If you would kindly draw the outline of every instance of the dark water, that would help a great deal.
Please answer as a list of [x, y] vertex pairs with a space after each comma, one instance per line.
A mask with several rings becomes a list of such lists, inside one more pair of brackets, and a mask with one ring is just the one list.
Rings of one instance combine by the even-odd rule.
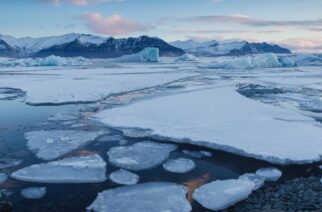
[[[185, 157], [194, 160], [196, 164], [196, 168], [190, 172], [185, 174], [178, 174], [167, 172], [160, 165], [152, 169], [135, 172], [140, 176], [140, 183], [155, 181], [168, 181], [184, 185], [189, 189], [188, 198], [193, 207], [193, 211], [206, 211], [201, 206], [192, 200], [191, 195], [194, 189], [208, 182], [218, 179], [227, 179], [236, 178], [246, 172], [254, 172], [259, 168], [273, 166], [283, 170], [283, 179], [288, 179], [300, 176], [310, 176], [318, 174], [317, 164], [307, 165], [278, 166], [262, 161], [204, 148], [186, 144], [178, 144], [179, 149], [171, 153], [170, 158], [181, 157]], [[23, 103], [23, 99], [8, 100], [0, 101], [0, 158], [4, 157], [18, 159], [22, 159], [23, 163], [17, 167], [0, 170], [2, 172], [10, 173], [18, 169], [32, 164], [41, 163], [42, 161], [36, 158], [33, 153], [29, 152], [26, 147], [26, 141], [24, 138], [24, 133], [32, 130], [49, 129], [64, 129], [69, 128], [61, 122], [47, 122], [49, 116], [61, 112], [73, 112], [81, 111], [82, 117], [87, 117], [98, 108], [84, 105], [42, 106], [30, 106]], [[99, 192], [119, 186], [109, 180], [102, 183], [74, 184], [50, 184], [21, 182], [13, 179], [10, 179], [0, 186], [0, 189], [5, 189], [12, 193], [9, 198], [13, 205], [13, 211], [84, 211], [94, 200]], [[88, 126], [81, 129], [90, 130], [98, 130], [105, 129], [111, 131], [110, 135], [120, 137], [114, 141], [102, 142], [95, 141], [88, 145], [64, 156], [76, 156], [96, 153], [100, 155], [104, 160], [108, 162], [106, 153], [110, 147], [119, 146], [119, 140], [126, 140], [129, 145], [141, 141], [147, 140], [149, 138], [142, 138], [138, 139], [126, 137], [120, 132], [116, 130], [109, 129], [94, 121], [87, 121]], [[29, 187], [38, 187], [43, 185], [48, 189], [45, 197], [39, 200], [28, 200], [23, 198], [19, 193], [21, 189]], [[184, 149], [198, 151], [203, 150], [211, 152], [213, 156], [199, 159], [194, 158], [182, 153]], [[113, 171], [117, 170], [117, 168], [107, 163], [107, 176]], [[98, 140], [103, 141], [104, 137], [98, 138]], [[114, 97], [114, 99], [120, 99], [120, 97]]]

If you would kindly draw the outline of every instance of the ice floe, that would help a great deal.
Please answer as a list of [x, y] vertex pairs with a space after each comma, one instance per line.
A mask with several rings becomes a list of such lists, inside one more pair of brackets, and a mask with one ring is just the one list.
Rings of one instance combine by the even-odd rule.
[[267, 181], [275, 181], [279, 179], [282, 175], [282, 172], [279, 170], [275, 168], [261, 168], [256, 171], [256, 175], [257, 175], [264, 178]]
[[213, 210], [222, 210], [227, 208], [242, 200], [246, 199], [251, 193], [255, 185], [253, 182], [250, 181], [231, 179], [229, 180], [219, 180], [206, 184], [195, 190], [193, 194], [193, 198], [206, 208]]
[[24, 161], [20, 159], [8, 158], [0, 158], [0, 169], [3, 169], [13, 167], [18, 166]]
[[8, 178], [7, 174], [3, 173], [0, 173], [0, 185], [4, 183]]
[[19, 170], [11, 174], [11, 177], [18, 180], [30, 182], [53, 183], [97, 183], [102, 182], [106, 180], [105, 171], [106, 173], [106, 163], [100, 156], [96, 155], [91, 155], [89, 156], [84, 156], [78, 157], [68, 158], [47, 163], [43, 163], [29, 166]]
[[81, 66], [90, 65], [91, 61], [82, 57], [63, 57], [51, 55], [51, 56], [46, 57], [42, 58], [28, 58], [22, 59], [2, 58], [0, 60], [0, 67], [15, 67], [19, 66], [26, 67], [49, 66]]
[[52, 160], [57, 158], [69, 152], [89, 143], [94, 140], [98, 137], [104, 134], [104, 131], [96, 131], [96, 132], [76, 130], [42, 130], [40, 131], [34, 131], [25, 133], [25, 137], [27, 140], [27, 146], [29, 150], [35, 152], [37, 157], [44, 160]]
[[137, 184], [139, 180], [139, 176], [138, 175], [131, 172], [123, 169], [120, 169], [116, 171], [111, 173], [109, 176], [109, 179], [113, 182], [118, 184], [127, 185], [132, 185]]
[[285, 58], [280, 59], [278, 56], [272, 53], [267, 53], [265, 54], [261, 54], [253, 56], [245, 56], [236, 58], [228, 59], [225, 60], [220, 62], [207, 64], [200, 65], [199, 67], [204, 68], [210, 68], [217, 69], [221, 68], [226, 69], [245, 69], [264, 68], [268, 68], [287, 67], [294, 66], [295, 64], [291, 57]]
[[[0, 81], [1, 87], [14, 88], [22, 90], [25, 94], [27, 103], [35, 105], [46, 104], [86, 103], [101, 100], [113, 94], [127, 92], [155, 86], [167, 83], [187, 77], [196, 75], [192, 73], [175, 72], [173, 68], [151, 69], [158, 73], [149, 73], [149, 69], [145, 67], [121, 67], [112, 71], [108, 68], [104, 69], [74, 69], [70, 70], [67, 68], [63, 70], [44, 70], [39, 73], [39, 71], [28, 71], [24, 68], [19, 74], [19, 76], [12, 77], [11, 75], [7, 75], [1, 76]], [[142, 72], [139, 74], [136, 72]]]
[[243, 180], [247, 180], [253, 182], [255, 185], [253, 189], [256, 190], [263, 186], [266, 179], [263, 177], [253, 173], [246, 173], [242, 175], [237, 179]]
[[177, 173], [186, 173], [194, 169], [196, 165], [195, 166], [195, 162], [189, 159], [183, 158], [177, 158], [175, 159], [170, 159], [166, 161], [163, 165], [163, 168], [168, 171], [170, 172]]
[[24, 96], [24, 91], [23, 93], [20, 89], [6, 88], [0, 88], [0, 100], [10, 100], [15, 99], [19, 97]]
[[114, 61], [121, 62], [158, 62], [160, 61], [159, 54], [159, 49], [157, 48], [152, 47], [148, 47], [135, 54], [129, 55], [125, 55], [114, 59]]
[[31, 188], [27, 188], [20, 191], [22, 192], [20, 192], [23, 197], [27, 199], [40, 199], [44, 197], [47, 192], [46, 187], [33, 187]]
[[143, 142], [139, 142], [129, 146], [120, 146], [111, 148], [107, 153], [109, 157], [109, 162], [115, 166], [126, 169], [133, 170], [142, 170], [152, 168], [160, 164], [167, 159], [171, 151], [173, 151], [178, 147], [172, 144], [163, 144], [154, 142], [146, 141]]
[[234, 87], [227, 86], [223, 87], [198, 91], [170, 96], [165, 96], [135, 103], [127, 106], [105, 110], [95, 115], [100, 121], [110, 126], [122, 128], [139, 128], [149, 130], [148, 135], [165, 137], [177, 142], [185, 142], [217, 149], [228, 151], [233, 153], [265, 160], [273, 163], [286, 164], [297, 163], [302, 164], [321, 160], [322, 150], [322, 129], [320, 124], [311, 118], [305, 116], [293, 111], [255, 101], [247, 98], [237, 93]]
[[192, 157], [196, 158], [211, 157], [212, 155], [212, 153], [207, 151], [196, 151], [186, 150], [182, 150], [183, 153]]
[[188, 212], [192, 210], [190, 205], [186, 198], [187, 189], [184, 187], [173, 183], [159, 182], [153, 183], [147, 183], [110, 189], [98, 194], [98, 196], [94, 202], [86, 209], [101, 212], [171, 212]]
[[175, 59], [175, 62], [185, 62], [189, 61], [191, 62], [195, 62], [199, 61], [199, 58], [191, 54], [185, 54]]

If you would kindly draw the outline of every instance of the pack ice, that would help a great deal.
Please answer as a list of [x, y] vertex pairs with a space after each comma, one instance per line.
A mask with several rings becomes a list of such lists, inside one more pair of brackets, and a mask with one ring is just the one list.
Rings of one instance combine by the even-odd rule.
[[186, 198], [187, 189], [184, 187], [173, 183], [159, 182], [153, 183], [147, 183], [110, 189], [98, 194], [96, 200], [86, 209], [101, 212], [162, 212], [188, 212], [192, 210], [190, 205]]
[[11, 174], [11, 177], [18, 180], [30, 182], [49, 183], [95, 183], [104, 182], [106, 179], [105, 173], [106, 171], [106, 163], [100, 156], [96, 155], [91, 155], [89, 156], [85, 156], [69, 158], [64, 159], [51, 162], [38, 164], [29, 166], [21, 169]]
[[194, 161], [190, 160], [191, 159], [181, 158], [175, 158], [177, 159], [172, 159], [168, 160], [163, 164], [163, 168], [168, 171], [170, 172], [179, 173], [186, 173], [190, 171], [195, 168], [196, 165], [195, 165]]
[[157, 48], [152, 47], [148, 47], [135, 54], [129, 55], [125, 55], [114, 59], [114, 61], [121, 62], [158, 62], [160, 61], [159, 54], [159, 49]]
[[23, 197], [27, 199], [40, 199], [45, 196], [46, 192], [47, 194], [46, 187], [33, 187], [31, 188], [27, 188], [20, 191], [22, 192], [20, 192]]
[[125, 128], [139, 128], [149, 130], [149, 135], [165, 137], [177, 142], [185, 142], [207, 147], [231, 152], [237, 154], [248, 156], [280, 164], [303, 163], [308, 163], [321, 160], [322, 150], [322, 129], [320, 124], [312, 119], [290, 110], [267, 104], [262, 103], [245, 97], [236, 92], [235, 87], [223, 86], [223, 87], [197, 91], [181, 94], [157, 98], [139, 102], [123, 107], [115, 108], [98, 113], [96, 116], [100, 121], [110, 126]]
[[104, 131], [99, 131], [95, 132], [76, 130], [50, 130], [48, 131], [44, 130], [39, 131], [34, 131], [25, 133], [25, 137], [27, 140], [27, 146], [29, 150], [35, 152], [37, 157], [44, 160], [51, 160], [56, 159], [61, 156], [84, 145], [85, 145], [94, 140], [99, 136], [104, 134]]
[[74, 57], [74, 58], [55, 56], [56, 55], [52, 55], [47, 57], [41, 58], [30, 58], [20, 59], [4, 58], [0, 58], [0, 67], [29, 67], [48, 66], [82, 66], [89, 65], [91, 64], [90, 60], [86, 59], [82, 57]]
[[178, 147], [172, 144], [163, 144], [147, 141], [143, 141], [145, 142], [141, 142], [128, 146], [120, 146], [111, 148], [107, 153], [110, 163], [118, 167], [131, 170], [142, 170], [152, 168], [160, 164], [167, 159], [171, 151], [173, 151]]
[[132, 185], [137, 184], [137, 183], [139, 180], [139, 176], [129, 171], [122, 169], [120, 169], [116, 171], [111, 173], [109, 177], [112, 182], [119, 184], [128, 185]]
[[255, 185], [253, 182], [250, 181], [231, 179], [229, 180], [219, 180], [206, 184], [195, 190], [193, 194], [193, 198], [206, 208], [213, 210], [222, 210], [227, 208], [242, 200], [246, 199], [251, 193]]

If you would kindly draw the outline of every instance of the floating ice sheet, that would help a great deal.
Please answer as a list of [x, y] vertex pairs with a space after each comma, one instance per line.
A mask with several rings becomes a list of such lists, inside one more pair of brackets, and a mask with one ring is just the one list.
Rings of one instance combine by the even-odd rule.
[[30, 182], [53, 183], [95, 183], [102, 182], [106, 180], [105, 171], [106, 173], [106, 163], [100, 156], [96, 155], [90, 155], [92, 156], [87, 156], [68, 158], [60, 160], [47, 163], [38, 164], [26, 167], [15, 172], [11, 174], [11, 177], [18, 180]]
[[98, 194], [98, 198], [86, 209], [101, 212], [169, 212], [188, 212], [192, 209], [189, 203], [186, 198], [187, 189], [185, 187], [172, 183], [158, 182], [156, 183], [147, 183], [130, 186], [121, 187], [104, 191], [104, 192]]
[[168, 160], [163, 164], [163, 168], [168, 171], [170, 172], [179, 173], [186, 173], [194, 169], [196, 165], [195, 165], [194, 161], [190, 160], [191, 159], [182, 158], [178, 158], [176, 159], [172, 159]]
[[75, 130], [51, 130], [47, 131], [44, 130], [40, 131], [34, 131], [26, 133], [25, 136], [28, 142], [27, 145], [29, 150], [35, 152], [38, 158], [45, 160], [52, 160], [57, 158], [90, 142], [94, 140], [99, 136], [104, 134], [104, 131], [99, 131], [95, 132]]
[[122, 169], [120, 169], [116, 171], [112, 173], [111, 173], [109, 177], [111, 181], [113, 181], [115, 183], [125, 185], [132, 185], [137, 184], [137, 183], [139, 180], [139, 176], [129, 171]]
[[265, 180], [270, 181], [275, 181], [279, 179], [282, 175], [282, 172], [279, 170], [275, 168], [261, 168], [256, 171], [256, 175], [257, 175], [264, 178]]
[[222, 210], [227, 208], [242, 200], [247, 198], [251, 193], [255, 185], [253, 182], [249, 181], [241, 180], [231, 179], [229, 180], [219, 180], [206, 184], [195, 190], [193, 194], [193, 198], [206, 208], [213, 210]]
[[121, 168], [132, 170], [140, 170], [152, 168], [160, 164], [167, 159], [171, 151], [174, 151], [178, 146], [171, 144], [163, 144], [154, 142], [146, 141], [143, 142], [138, 143], [128, 146], [120, 146], [111, 148], [107, 153], [109, 157], [109, 162], [114, 165]]
[[185, 142], [208, 147], [227, 151], [238, 154], [281, 164], [301, 163], [308, 163], [321, 160], [322, 150], [322, 128], [320, 124], [313, 119], [300, 114], [296, 112], [271, 105], [262, 103], [245, 97], [236, 92], [235, 87], [223, 87], [169, 96], [165, 96], [135, 103], [127, 106], [109, 109], [101, 112], [95, 115], [100, 121], [110, 126], [122, 128], [138, 128], [149, 130], [149, 136], [159, 136], [169, 138], [174, 141], [181, 142]]
[[31, 188], [27, 188], [20, 191], [22, 192], [20, 192], [23, 197], [27, 199], [40, 199], [44, 197], [47, 192], [46, 187], [33, 187]]

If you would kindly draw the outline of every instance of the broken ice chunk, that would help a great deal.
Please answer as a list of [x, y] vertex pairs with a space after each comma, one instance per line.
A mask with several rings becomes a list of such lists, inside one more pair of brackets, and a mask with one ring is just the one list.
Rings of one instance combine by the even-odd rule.
[[263, 177], [266, 181], [275, 181], [279, 179], [282, 175], [282, 172], [279, 170], [275, 168], [271, 168], [272, 167], [268, 168], [263, 168], [259, 169], [256, 171], [256, 175]]
[[6, 181], [8, 177], [7, 174], [3, 173], [0, 173], [0, 185]]
[[87, 156], [68, 158], [47, 163], [38, 164], [23, 168], [11, 174], [11, 177], [18, 180], [30, 182], [55, 183], [95, 183], [102, 182], [106, 180], [105, 171], [106, 173], [106, 163], [100, 156], [96, 155], [90, 155], [92, 156]]
[[189, 203], [186, 198], [187, 189], [183, 186], [172, 183], [162, 182], [157, 182], [153, 183], [147, 183], [110, 189], [98, 194], [98, 196], [94, 202], [86, 210], [90, 210], [102, 212], [171, 212], [188, 212], [192, 209]]
[[109, 162], [114, 165], [121, 168], [132, 170], [139, 170], [148, 169], [156, 166], [160, 164], [167, 159], [171, 151], [173, 151], [178, 147], [173, 144], [163, 144], [147, 141], [143, 142], [138, 143], [128, 146], [120, 146], [111, 148], [107, 153], [109, 157]]
[[139, 176], [129, 171], [122, 169], [120, 169], [116, 171], [112, 173], [111, 173], [109, 177], [112, 182], [119, 184], [128, 185], [132, 185], [137, 184], [137, 183], [139, 180]]
[[52, 160], [57, 158], [69, 152], [89, 143], [94, 140], [98, 137], [104, 134], [104, 131], [91, 132], [87, 131], [73, 130], [51, 130], [47, 131], [41, 130], [43, 131], [34, 131], [26, 133], [25, 137], [28, 141], [27, 145], [29, 150], [36, 152], [37, 157], [44, 160]]
[[183, 153], [190, 156], [195, 158], [210, 157], [212, 156], [212, 153], [207, 151], [196, 151], [186, 150], [182, 150]]
[[0, 158], [0, 169], [3, 169], [12, 167], [19, 166], [23, 161], [20, 159], [4, 158]]
[[193, 198], [206, 208], [213, 210], [222, 210], [227, 208], [242, 200], [247, 198], [251, 193], [255, 186], [254, 182], [237, 179], [232, 179], [228, 180], [219, 180], [206, 184], [195, 190], [193, 194]]
[[21, 190], [20, 194], [25, 198], [28, 199], [40, 199], [45, 196], [45, 195], [47, 191], [46, 192], [46, 187], [36, 187], [32, 188], [28, 188]]
[[246, 173], [242, 175], [238, 178], [242, 180], [247, 180], [252, 182], [256, 185], [255, 186], [253, 190], [256, 190], [263, 186], [265, 181], [265, 178], [253, 173]]
[[190, 171], [195, 168], [195, 164], [192, 160], [184, 158], [176, 158], [178, 159], [173, 159], [166, 161], [163, 165], [164, 169], [170, 172], [179, 173], [186, 173]]

